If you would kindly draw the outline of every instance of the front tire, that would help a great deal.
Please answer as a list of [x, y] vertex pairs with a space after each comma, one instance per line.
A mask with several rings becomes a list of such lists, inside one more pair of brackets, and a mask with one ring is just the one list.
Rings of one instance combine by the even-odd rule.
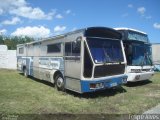
[[57, 82], [55, 82], [57, 90], [60, 91], [65, 91], [64, 80], [62, 76], [62, 74], [61, 76], [60, 74], [56, 76], [55, 81]]

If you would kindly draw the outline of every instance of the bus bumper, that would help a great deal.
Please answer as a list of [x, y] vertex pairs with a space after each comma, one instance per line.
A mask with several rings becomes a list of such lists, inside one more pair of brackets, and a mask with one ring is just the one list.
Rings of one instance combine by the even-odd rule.
[[81, 80], [81, 93], [90, 92], [98, 91], [101, 90], [108, 89], [114, 87], [119, 86], [123, 84], [126, 84], [127, 82], [127, 75], [125, 75], [118, 77], [106, 78], [95, 80]]
[[154, 71], [150, 72], [140, 73], [128, 73], [128, 77], [127, 81], [129, 82], [133, 82], [146, 80], [150, 79], [154, 74]]

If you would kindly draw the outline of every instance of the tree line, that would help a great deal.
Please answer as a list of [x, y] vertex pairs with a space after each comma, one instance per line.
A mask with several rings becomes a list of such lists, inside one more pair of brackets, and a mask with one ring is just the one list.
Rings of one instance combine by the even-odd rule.
[[26, 36], [21, 37], [23, 36], [19, 37], [19, 36], [10, 37], [2, 35], [0, 35], [0, 45], [7, 45], [8, 49], [11, 50], [16, 50], [17, 43], [18, 44], [22, 44], [27, 43], [33, 41], [34, 41], [34, 39], [30, 37]]

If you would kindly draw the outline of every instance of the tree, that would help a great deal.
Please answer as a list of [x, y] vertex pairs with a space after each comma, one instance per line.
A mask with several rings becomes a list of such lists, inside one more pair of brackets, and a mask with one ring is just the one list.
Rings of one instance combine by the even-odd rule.
[[26, 36], [22, 37], [21, 35], [21, 37], [17, 36], [12, 37], [2, 36], [1, 34], [0, 39], [0, 44], [8, 45], [7, 46], [9, 50], [16, 50], [16, 46], [19, 44], [22, 44], [34, 41], [34, 39]]
[[4, 36], [0, 35], [0, 45], [3, 45], [4, 43], [3, 37]]

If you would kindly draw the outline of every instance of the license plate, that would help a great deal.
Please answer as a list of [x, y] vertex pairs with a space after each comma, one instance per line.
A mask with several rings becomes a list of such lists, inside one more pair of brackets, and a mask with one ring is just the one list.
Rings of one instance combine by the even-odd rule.
[[113, 87], [117, 86], [117, 83], [111, 83], [111, 87]]

